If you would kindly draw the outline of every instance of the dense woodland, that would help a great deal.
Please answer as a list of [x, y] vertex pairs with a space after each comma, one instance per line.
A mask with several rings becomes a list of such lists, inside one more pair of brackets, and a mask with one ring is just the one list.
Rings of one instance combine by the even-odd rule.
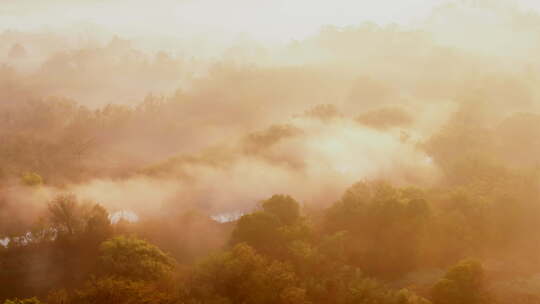
[[[315, 35], [274, 48], [248, 40], [225, 47], [218, 58], [197, 57], [198, 49], [172, 52], [142, 50], [129, 40], [112, 35], [103, 39], [75, 45], [60, 33], [35, 33], [11, 30], [0, 32], [0, 302], [6, 304], [204, 304], [435, 304], [540, 303], [540, 51], [539, 15], [493, 1], [460, 1], [437, 8], [420, 30], [370, 24], [343, 28], [328, 26]], [[451, 24], [472, 24], [468, 38], [441, 25], [439, 20], [450, 20]]]

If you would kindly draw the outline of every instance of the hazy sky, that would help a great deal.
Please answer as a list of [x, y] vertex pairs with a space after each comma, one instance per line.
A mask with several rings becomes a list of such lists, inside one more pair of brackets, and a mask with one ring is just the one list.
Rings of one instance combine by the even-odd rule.
[[[64, 26], [76, 24], [93, 23], [104, 27], [113, 32], [129, 36], [133, 35], [156, 34], [167, 36], [177, 36], [221, 33], [227, 35], [246, 33], [254, 38], [262, 40], [287, 40], [293, 38], [299, 38], [316, 31], [323, 25], [331, 24], [339, 26], [354, 25], [367, 21], [372, 21], [381, 24], [414, 22], [427, 14], [435, 6], [449, 1], [445, 0], [331, 0], [186, 0], [117, 0], [113, 1], [97, 0], [0, 0], [0, 28], [12, 28], [21, 29]], [[534, 8], [540, 11], [540, 0], [518, 0], [519, 5], [525, 8]], [[502, 0], [465, 0], [470, 2]]]

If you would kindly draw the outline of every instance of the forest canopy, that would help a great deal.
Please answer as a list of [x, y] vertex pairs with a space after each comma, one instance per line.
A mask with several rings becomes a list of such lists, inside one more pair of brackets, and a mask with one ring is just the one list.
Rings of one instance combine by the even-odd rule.
[[[161, 9], [149, 10], [147, 17], [156, 22], [144, 29], [135, 26], [141, 4], [133, 2], [133, 16], [108, 20], [129, 2], [60, 1], [58, 5], [75, 13], [109, 10], [97, 23], [42, 29], [31, 28], [29, 19], [41, 9], [46, 25], [64, 20], [44, 3], [34, 7], [26, 0], [0, 7], [0, 304], [143, 304], [276, 304], [432, 304], [540, 303], [540, 86], [540, 12], [505, 0], [456, 1], [426, 6], [429, 13], [415, 24], [372, 22], [341, 23], [321, 21], [317, 31], [307, 33], [289, 23], [291, 33], [279, 33], [280, 43], [244, 33], [227, 42], [227, 32], [240, 25], [277, 23], [261, 16], [277, 14], [273, 3], [259, 8], [243, 2], [245, 12], [259, 12], [249, 18], [238, 18], [221, 32], [197, 27], [189, 39], [185, 29], [167, 18], [188, 17], [177, 7], [196, 12], [209, 3], [162, 1], [171, 11], [158, 21]], [[305, 14], [323, 13], [326, 6], [315, 1]], [[161, 25], [178, 36], [158, 35]], [[215, 4], [225, 13], [236, 5]], [[209, 35], [198, 38], [194, 32], [207, 30]], [[359, 7], [352, 5], [350, 14], [359, 14]], [[248, 30], [252, 35], [265, 27]]]

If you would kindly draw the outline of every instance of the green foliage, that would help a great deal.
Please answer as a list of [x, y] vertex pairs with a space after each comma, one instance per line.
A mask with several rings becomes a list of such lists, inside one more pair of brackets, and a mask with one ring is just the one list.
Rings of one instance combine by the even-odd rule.
[[337, 272], [334, 276], [326, 276], [328, 280], [322, 285], [316, 293], [312, 293], [312, 298], [314, 298], [316, 303], [354, 304], [359, 303], [394, 304], [429, 304], [430, 302], [424, 298], [417, 295], [407, 289], [395, 290], [389, 288], [382, 284], [378, 281], [364, 276], [357, 271], [342, 271]]
[[[87, 257], [87, 267], [98, 264], [97, 279], [89, 280], [86, 286], [73, 293], [50, 295], [49, 303], [106, 303], [111, 299], [119, 303], [226, 303], [324, 303], [347, 304], [365, 303], [388, 304], [424, 304], [429, 302], [420, 296], [430, 294], [435, 304], [484, 304], [488, 300], [481, 264], [473, 261], [464, 261], [451, 268], [436, 285], [433, 278], [419, 286], [410, 281], [405, 284], [396, 283], [404, 274], [430, 262], [442, 264], [467, 252], [478, 251], [492, 243], [506, 238], [489, 219], [497, 219], [498, 223], [506, 223], [512, 235], [527, 225], [519, 221], [532, 216], [526, 204], [508, 200], [489, 202], [488, 198], [466, 188], [439, 189], [428, 193], [417, 188], [398, 188], [381, 181], [357, 183], [347, 190], [339, 201], [323, 212], [321, 217], [300, 217], [298, 203], [288, 196], [276, 195], [262, 202], [262, 210], [242, 216], [235, 224], [216, 224], [215, 229], [231, 229], [230, 250], [213, 255], [191, 269], [187, 267], [178, 273], [174, 260], [157, 247], [137, 238], [118, 236], [101, 243], [99, 264]], [[61, 240], [69, 236], [70, 244], [80, 244], [74, 247], [62, 246], [60, 253], [70, 256], [84, 257], [83, 251], [89, 251], [112, 232], [107, 212], [101, 205], [79, 202], [74, 195], [60, 195], [50, 202], [41, 231], [57, 231], [58, 237], [49, 240]], [[395, 290], [382, 283], [379, 279], [415, 290], [419, 295], [406, 289]], [[141, 231], [152, 230], [162, 223], [156, 222], [151, 226], [140, 226]], [[185, 228], [193, 215], [180, 221]], [[33, 241], [38, 239], [40, 231], [32, 231]], [[438, 258], [434, 261], [423, 261], [423, 257]], [[158, 234], [165, 233], [171, 224], [165, 226]], [[79, 266], [75, 263], [66, 261], [66, 265]], [[439, 204], [430, 204], [427, 200], [432, 200]]]
[[26, 173], [21, 176], [21, 181], [24, 185], [29, 186], [39, 186], [43, 184], [43, 178], [38, 174], [34, 172], [28, 172], [30, 173]]
[[262, 202], [262, 206], [264, 211], [268, 213], [272, 214], [278, 217], [281, 222], [286, 225], [291, 225], [299, 219], [300, 215], [300, 207], [298, 202], [297, 202], [291, 197], [287, 195], [274, 195], [270, 198]]
[[79, 207], [77, 199], [74, 194], [67, 194], [65, 195], [59, 195], [52, 200], [48, 205], [49, 219], [53, 227], [61, 234], [73, 235], [82, 230], [83, 223], [82, 222], [82, 213]]
[[420, 258], [420, 243], [426, 231], [426, 227], [430, 217], [430, 209], [421, 192], [416, 189], [407, 188], [401, 189], [395, 188], [383, 181], [357, 183], [348, 189], [341, 200], [336, 203], [327, 211], [325, 219], [325, 228], [328, 235], [343, 231], [347, 232], [349, 240], [345, 248], [345, 253], [347, 261], [359, 267], [371, 275], [390, 277], [398, 276], [412, 269]]
[[279, 220], [275, 215], [264, 212], [258, 212], [250, 214], [243, 215], [237, 222], [231, 238], [234, 245], [235, 244], [244, 242], [260, 250], [265, 251], [270, 250], [275, 247], [275, 243], [279, 241], [277, 239], [278, 233], [278, 229], [281, 225]]
[[107, 275], [119, 277], [134, 280], [157, 280], [165, 277], [171, 274], [175, 266], [174, 260], [155, 246], [150, 244], [143, 240], [131, 237], [118, 236], [106, 241], [101, 244], [101, 267], [103, 272]]
[[253, 248], [245, 244], [238, 244], [231, 251], [215, 255], [198, 266], [192, 278], [192, 296], [205, 303], [209, 302], [238, 303], [254, 304], [275, 303], [307, 303], [305, 292], [298, 284], [298, 279], [290, 266], [284, 263], [270, 260], [256, 253]]
[[39, 304], [43, 303], [36, 298], [37, 297], [31, 297], [33, 298], [20, 299], [16, 299], [8, 300], [4, 301], [4, 304]]
[[87, 282], [85, 287], [77, 291], [72, 298], [71, 303], [75, 304], [108, 304], [112, 303], [119, 304], [130, 304], [134, 303], [147, 304], [162, 304], [173, 303], [173, 299], [168, 295], [159, 289], [155, 284], [142, 281], [134, 281], [108, 277], [101, 279], [93, 279]]
[[449, 304], [454, 303], [473, 304], [486, 303], [486, 296], [483, 289], [484, 287], [484, 279], [483, 268], [479, 262], [472, 260], [465, 260], [460, 262], [449, 270], [443, 278], [438, 283], [433, 286], [431, 293], [434, 304]]
[[253, 247], [260, 252], [278, 258], [283, 258], [287, 253], [287, 248], [292, 242], [309, 238], [312, 229], [302, 220], [299, 214], [299, 205], [294, 199], [289, 196], [283, 195], [274, 195], [269, 199], [262, 202], [262, 211], [244, 215], [237, 222], [231, 238], [232, 244], [245, 243]]
[[[55, 197], [48, 205], [48, 211], [46, 218], [48, 223], [60, 237], [79, 238], [85, 237], [89, 241], [100, 242], [109, 236], [112, 231], [107, 210], [98, 204], [89, 203], [81, 204], [73, 194], [62, 194]], [[42, 228], [47, 231], [47, 226]]]
[[85, 215], [85, 228], [84, 232], [86, 236], [95, 240], [101, 241], [107, 237], [111, 234], [111, 226], [109, 218], [109, 214], [105, 208], [100, 205], [96, 204], [91, 207]]
[[[47, 303], [216, 303], [227, 304], [272, 303], [390, 304], [427, 303], [420, 295], [431, 295], [436, 304], [487, 303], [486, 291], [504, 293], [496, 303], [539, 303], [540, 229], [540, 116], [538, 112], [539, 79], [537, 39], [524, 39], [531, 28], [537, 37], [538, 15], [483, 1], [463, 1], [436, 9], [428, 23], [436, 26], [446, 15], [479, 14], [496, 27], [500, 16], [519, 47], [490, 47], [488, 39], [478, 39], [483, 48], [442, 45], [439, 41], [452, 41], [425, 31], [411, 31], [371, 25], [343, 28], [327, 27], [317, 36], [282, 49], [294, 65], [234, 64], [265, 50], [247, 45], [230, 49], [221, 63], [207, 69], [188, 59], [184, 70], [181, 60], [159, 52], [153, 60], [130, 47], [128, 42], [115, 38], [109, 46], [58, 52], [40, 66], [21, 73], [16, 61], [0, 68], [0, 240], [10, 240], [9, 246], [0, 248], [0, 299], [46, 294], [49, 288], [66, 288], [49, 296]], [[305, 194], [312, 182], [302, 183], [303, 173], [311, 180], [321, 168], [320, 185], [330, 180], [329, 190], [338, 187], [353, 174], [330, 173], [335, 166], [353, 165], [362, 175], [377, 172], [406, 184], [425, 179], [424, 166], [442, 175], [427, 189], [403, 188], [383, 182], [357, 182], [331, 207], [302, 217], [298, 202], [286, 195], [275, 195], [261, 203], [261, 209], [232, 223], [217, 223], [205, 214], [185, 217], [165, 216], [111, 228], [107, 210], [98, 204], [81, 202], [73, 195], [57, 195], [46, 208], [29, 209], [44, 191], [35, 191], [45, 180], [54, 189], [64, 189], [98, 178], [129, 178], [139, 173], [191, 182], [200, 190], [198, 175], [217, 168], [220, 177], [243, 172], [253, 164], [278, 168], [276, 176], [292, 173], [296, 192]], [[115, 96], [128, 92], [131, 97], [147, 90], [117, 76], [135, 74], [137, 84], [151, 82], [164, 89], [172, 79], [191, 84], [169, 97], [148, 97], [140, 105], [111, 105], [94, 109], [63, 98], [40, 98], [51, 93], [83, 97], [88, 104], [110, 99], [110, 88], [122, 86]], [[12, 42], [39, 39], [29, 43], [36, 53], [53, 51], [60, 38], [7, 31], [1, 34], [2, 45], [12, 46], [10, 57], [23, 57], [25, 48]], [[285, 125], [271, 125], [267, 129], [243, 136], [237, 133], [283, 118], [307, 105], [337, 99], [346, 113], [342, 118], [334, 104], [317, 106]], [[380, 158], [373, 151], [391, 151], [407, 161], [395, 165], [391, 156], [387, 166], [362, 166], [361, 158]], [[490, 263], [490, 277], [485, 279], [480, 262], [464, 261], [451, 268], [442, 279], [437, 271], [466, 256], [474, 256]], [[206, 149], [199, 147], [228, 132], [243, 140]], [[205, 152], [179, 156], [141, 171], [140, 165], [162, 160], [175, 151], [201, 150]], [[230, 246], [196, 266], [185, 261], [201, 258], [228, 242]], [[350, 140], [380, 141], [376, 150], [348, 145]], [[103, 242], [119, 232], [140, 235], [156, 246], [139, 239], [119, 237]], [[436, 271], [429, 279], [411, 277], [409, 272]], [[334, 194], [318, 188], [312, 194], [315, 201]], [[37, 298], [6, 300], [6, 304], [38, 303]], [[425, 165], [417, 166], [420, 146], [429, 156]], [[219, 201], [228, 196], [225, 189], [206, 196]], [[457, 110], [439, 130], [429, 129], [440, 124], [456, 106]], [[172, 251], [183, 264], [181, 268], [162, 250]], [[476, 56], [488, 49], [509, 59], [496, 56]], [[162, 284], [178, 285], [181, 292], [168, 290]], [[185, 149], [185, 142], [196, 142], [194, 149]], [[519, 52], [522, 39], [530, 49]], [[348, 143], [336, 148], [329, 140]], [[427, 140], [416, 145], [416, 135]], [[402, 131], [402, 145], [395, 137]], [[97, 275], [81, 288], [90, 275]], [[327, 153], [344, 159], [329, 159]], [[398, 102], [406, 108], [389, 106]]]

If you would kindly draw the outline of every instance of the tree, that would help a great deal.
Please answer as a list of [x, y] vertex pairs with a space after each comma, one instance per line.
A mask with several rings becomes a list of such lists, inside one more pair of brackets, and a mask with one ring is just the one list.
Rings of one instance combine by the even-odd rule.
[[264, 211], [274, 215], [278, 217], [278, 218], [283, 224], [290, 225], [299, 219], [300, 215], [300, 207], [298, 202], [291, 197], [287, 195], [273, 195], [272, 197], [262, 202], [262, 206]]
[[110, 236], [112, 229], [109, 218], [109, 214], [105, 208], [98, 204], [96, 204], [91, 207], [89, 211], [85, 216], [85, 226], [84, 233], [86, 237], [92, 241], [96, 241], [100, 242]]
[[85, 287], [76, 291], [72, 299], [71, 303], [76, 304], [131, 304], [135, 303], [148, 304], [164, 304], [173, 303], [171, 295], [169, 295], [160, 290], [157, 285], [151, 282], [126, 280], [117, 278], [108, 277], [100, 279], [92, 279], [87, 282]]
[[107, 210], [98, 204], [88, 202], [81, 204], [73, 194], [62, 194], [54, 198], [48, 205], [48, 213], [46, 218], [48, 222], [53, 229], [60, 237], [68, 237], [72, 239], [75, 237], [85, 237], [86, 241], [96, 242], [100, 243], [109, 236], [112, 231]]
[[278, 229], [281, 225], [280, 221], [275, 215], [265, 212], [257, 212], [251, 214], [243, 215], [237, 222], [231, 238], [233, 244], [243, 243], [244, 242], [257, 249], [263, 252], [271, 251], [276, 247], [276, 243], [280, 243]]
[[102, 271], [105, 275], [115, 276], [132, 280], [158, 280], [172, 273], [175, 266], [174, 260], [155, 246], [137, 238], [131, 237], [118, 236], [104, 242], [100, 245], [101, 254], [100, 258]]
[[451, 268], [441, 280], [432, 287], [431, 294], [434, 304], [452, 304], [456, 303], [465, 304], [478, 304], [486, 302], [486, 295], [483, 288], [484, 286], [484, 275], [482, 266], [479, 262], [472, 260], [463, 260]]
[[287, 248], [292, 242], [305, 239], [310, 233], [310, 228], [300, 216], [300, 208], [298, 202], [288, 195], [275, 195], [261, 203], [263, 210], [242, 216], [237, 222], [231, 238], [232, 245], [244, 242], [258, 250], [259, 252], [272, 255], [274, 257], [282, 257]]
[[38, 174], [34, 172], [30, 172], [22, 175], [21, 180], [24, 185], [29, 186], [39, 186], [43, 184], [43, 178]]
[[276, 261], [272, 261], [256, 252], [253, 248], [245, 244], [238, 244], [232, 250], [212, 256], [198, 266], [192, 276], [191, 281], [192, 291], [190, 296], [204, 303], [234, 303], [257, 304], [288, 304], [307, 303], [305, 290], [300, 287], [298, 279], [288, 264]]
[[4, 304], [39, 304], [43, 303], [36, 298], [37, 297], [31, 297], [33, 298], [19, 299], [8, 300], [4, 301]]
[[81, 230], [82, 225], [81, 214], [76, 197], [72, 194], [67, 194], [63, 195], [59, 195], [56, 197], [49, 203], [48, 208], [49, 213], [48, 217], [52, 225], [59, 234], [65, 234], [72, 235]]
[[346, 245], [346, 254], [347, 262], [359, 267], [370, 275], [394, 278], [411, 270], [419, 260], [420, 254], [421, 242], [426, 230], [425, 227], [430, 214], [429, 206], [423, 198], [422, 192], [413, 188], [397, 188], [384, 181], [368, 181], [355, 184], [345, 192], [342, 199], [329, 208], [325, 215], [325, 231], [330, 235], [343, 231], [347, 232], [349, 240]]

